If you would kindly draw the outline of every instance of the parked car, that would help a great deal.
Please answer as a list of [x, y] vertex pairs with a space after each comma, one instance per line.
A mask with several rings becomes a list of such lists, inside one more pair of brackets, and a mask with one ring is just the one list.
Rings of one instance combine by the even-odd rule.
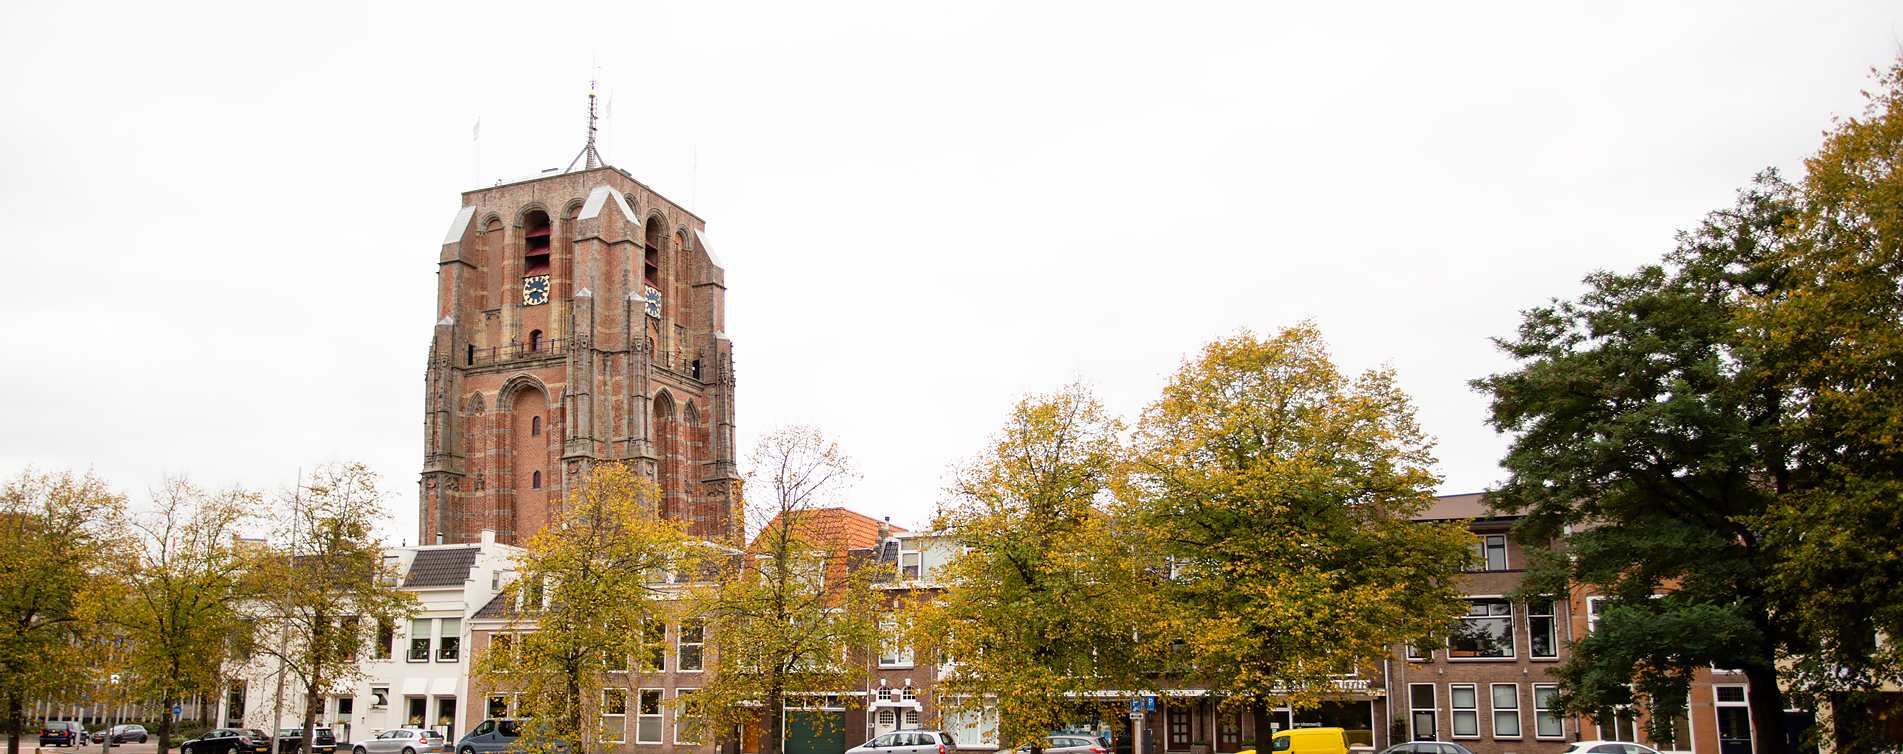
[[1409, 742], [1394, 745], [1382, 751], [1381, 754], [1475, 754], [1462, 744], [1445, 742]]
[[413, 728], [398, 728], [381, 732], [371, 739], [357, 743], [352, 750], [352, 754], [431, 754], [450, 751], [448, 743], [440, 731]]
[[198, 737], [180, 743], [180, 754], [270, 754], [270, 737], [262, 731], [254, 729], [222, 728], [215, 728]]
[[79, 723], [70, 721], [48, 721], [42, 726], [39, 736], [39, 746], [65, 746], [72, 747], [84, 745], [87, 740], [87, 735]]
[[1654, 749], [1637, 743], [1597, 740], [1573, 742], [1564, 754], [1660, 754]]
[[523, 733], [521, 721], [514, 719], [492, 719], [483, 720], [462, 737], [455, 745], [455, 754], [495, 754], [516, 750], [516, 743]]
[[908, 730], [889, 733], [878, 736], [857, 747], [848, 750], [846, 754], [947, 754], [956, 748], [956, 744], [950, 733], [931, 730]]
[[[1046, 735], [1042, 750], [1044, 754], [1108, 754], [1109, 750], [1101, 740], [1087, 735], [1063, 734]], [[1016, 749], [1019, 754], [1029, 754], [1029, 746]]]
[[[277, 749], [280, 754], [291, 754], [302, 751], [302, 728], [280, 728], [277, 739], [278, 745]], [[336, 747], [334, 735], [329, 728], [319, 727], [314, 729], [312, 750], [313, 754], [332, 754]]]
[[[1338, 727], [1317, 727], [1313, 728], [1299, 728], [1276, 732], [1273, 737], [1271, 751], [1280, 754], [1348, 754], [1348, 747], [1345, 729]], [[1247, 754], [1254, 754], [1253, 749]]]
[[149, 732], [141, 724], [120, 724], [94, 733], [89, 737], [89, 741], [95, 743], [109, 739], [112, 744], [120, 744], [133, 742], [144, 743], [148, 740]]

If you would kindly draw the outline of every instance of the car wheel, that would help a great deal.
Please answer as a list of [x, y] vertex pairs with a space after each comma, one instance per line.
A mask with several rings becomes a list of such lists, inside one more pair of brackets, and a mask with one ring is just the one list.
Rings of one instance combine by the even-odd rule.
[[361, 746], [353, 748], [353, 754], [366, 754], [365, 748]]
[[459, 751], [459, 754], [475, 754], [474, 748], [470, 747], [465, 747]]
[[416, 754], [415, 750], [411, 748], [405, 747], [402, 754]]
[[185, 745], [181, 747], [180, 754], [194, 754], [194, 748], [190, 745]]

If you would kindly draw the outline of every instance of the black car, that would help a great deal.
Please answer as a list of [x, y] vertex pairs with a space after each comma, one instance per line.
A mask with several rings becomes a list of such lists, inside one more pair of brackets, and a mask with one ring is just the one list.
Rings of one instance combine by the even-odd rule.
[[[285, 728], [278, 731], [278, 753], [283, 754], [292, 754], [301, 751], [302, 728]], [[337, 746], [334, 735], [329, 728], [318, 727], [314, 730], [312, 750], [313, 754], [332, 754]]]
[[87, 736], [79, 723], [70, 721], [48, 721], [42, 726], [39, 736], [39, 746], [66, 746], [71, 747], [84, 745]]
[[262, 731], [253, 729], [218, 728], [209, 731], [198, 737], [180, 743], [180, 754], [270, 754], [270, 737]]

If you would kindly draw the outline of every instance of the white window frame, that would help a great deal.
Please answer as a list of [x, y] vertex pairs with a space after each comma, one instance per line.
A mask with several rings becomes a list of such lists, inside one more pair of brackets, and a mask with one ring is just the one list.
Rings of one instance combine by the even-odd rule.
[[[1524, 717], [1522, 713], [1523, 701], [1519, 696], [1519, 683], [1490, 683], [1488, 700], [1490, 729], [1495, 740], [1520, 740], [1524, 738]], [[1514, 705], [1511, 709], [1497, 706], [1497, 690], [1503, 687], [1512, 688]], [[1511, 711], [1514, 722], [1515, 732], [1511, 734], [1502, 734], [1499, 729], [1500, 715]]]
[[919, 711], [915, 709], [906, 709], [901, 712], [899, 725], [901, 730], [916, 730], [920, 728]]
[[686, 708], [686, 699], [698, 692], [699, 688], [677, 688], [675, 692], [676, 703], [674, 709], [673, 742], [678, 745], [697, 745], [702, 742], [684, 739], [682, 735], [682, 728], [684, 719], [692, 719], [698, 717], [704, 719], [704, 715], [684, 715]]
[[[923, 579], [924, 572], [923, 549], [907, 549], [908, 540], [900, 537], [898, 544], [897, 570], [900, 581], [918, 581]], [[910, 576], [906, 574], [908, 555], [913, 560], [912, 567], [914, 571]]]
[[1597, 629], [1596, 628], [1599, 618], [1599, 604], [1606, 602], [1608, 598], [1596, 595], [1586, 597], [1586, 622], [1588, 635]]
[[[1560, 692], [1558, 684], [1532, 684], [1535, 725], [1535, 740], [1566, 740], [1566, 717], [1551, 712], [1540, 700], [1541, 690], [1549, 690], [1556, 695]], [[1540, 732], [1539, 722], [1542, 717], [1556, 721], [1560, 725], [1558, 734], [1548, 735]]]
[[916, 688], [909, 684], [901, 689], [899, 697], [901, 701], [916, 701]]
[[915, 657], [912, 649], [903, 642], [902, 638], [896, 636], [897, 630], [897, 621], [892, 619], [881, 620], [881, 631], [884, 635], [881, 640], [881, 647], [877, 664], [882, 668], [908, 668], [914, 666]]
[[[1437, 685], [1433, 683], [1410, 683], [1408, 699], [1408, 725], [1411, 740], [1420, 740], [1420, 732], [1414, 727], [1414, 713], [1421, 711], [1427, 711], [1434, 715], [1434, 721], [1433, 740], [1440, 740], [1441, 732], [1438, 727], [1441, 716], [1438, 704], [1439, 695]], [[1430, 691], [1430, 696], [1433, 706], [1425, 709], [1415, 707], [1413, 689], [1418, 687], [1427, 687]]]
[[[627, 736], [627, 708], [628, 704], [627, 689], [622, 687], [606, 687], [601, 690], [600, 715], [604, 729], [611, 733], [615, 730], [610, 727], [610, 718], [616, 718], [613, 722], [619, 728], [619, 737], [611, 737], [607, 740], [616, 743], [625, 743]], [[608, 697], [611, 692], [619, 692], [621, 696], [621, 704], [618, 711], [609, 712], [614, 708], [610, 706]]]
[[[1742, 708], [1746, 710], [1747, 721], [1753, 745], [1757, 743], [1760, 735], [1756, 729], [1756, 720], [1749, 707], [1749, 691], [1748, 684], [1713, 684], [1712, 696], [1714, 709], [1713, 720], [1713, 731], [1715, 739], [1721, 746], [1724, 739], [1720, 734], [1721, 721], [1717, 713], [1720, 708]], [[1743, 701], [1720, 701], [1719, 696], [1719, 691], [1726, 688], [1738, 688], [1743, 696]]]
[[[676, 625], [676, 645], [675, 657], [676, 673], [700, 673], [704, 670], [705, 658], [705, 623], [697, 620], [691, 620], [682, 622]], [[698, 656], [695, 663], [695, 667], [688, 668], [683, 650], [686, 646], [696, 648]], [[686, 642], [687, 633], [685, 629], [689, 623], [697, 624], [699, 628], [699, 641], [693, 642]]]
[[[1451, 641], [1454, 637], [1450, 634], [1446, 642], [1446, 659], [1450, 662], [1509, 662], [1518, 660], [1518, 637], [1510, 635], [1507, 643], [1510, 653], [1504, 656], [1470, 657], [1455, 656]], [[1472, 605], [1479, 602], [1504, 602], [1508, 608], [1508, 615], [1504, 616], [1509, 634], [1517, 634], [1514, 603], [1503, 595], [1468, 595], [1464, 598]], [[1471, 618], [1490, 620], [1499, 620], [1500, 616], [1478, 616], [1466, 615], [1459, 619], [1463, 624]]]
[[[664, 690], [659, 688], [639, 688], [634, 702], [636, 721], [636, 726], [634, 738], [636, 744], [662, 744], [665, 740], [665, 719], [663, 713], [665, 694]], [[650, 719], [654, 721], [655, 735], [653, 739], [642, 738], [642, 725]], [[655, 712], [651, 713], [644, 712], [644, 703], [649, 692], [653, 693], [655, 701]]]
[[[1559, 627], [1559, 615], [1558, 600], [1543, 600], [1549, 613], [1536, 616], [1533, 611], [1534, 605], [1542, 601], [1536, 600], [1525, 602], [1525, 621], [1528, 645], [1528, 659], [1535, 661], [1557, 661], [1560, 636]], [[1546, 618], [1549, 622], [1551, 638], [1549, 642], [1551, 653], [1546, 655], [1535, 654], [1533, 640], [1536, 633], [1533, 627], [1534, 617]]]
[[[1449, 724], [1448, 736], [1452, 739], [1461, 740], [1481, 739], [1482, 735], [1478, 690], [1479, 685], [1474, 683], [1450, 683], [1448, 696], [1449, 700], [1448, 714]], [[1473, 725], [1473, 734], [1463, 734], [1458, 731], [1459, 716], [1464, 713], [1472, 715]], [[1472, 696], [1473, 706], [1469, 707], [1457, 706], [1455, 692], [1461, 689], [1468, 691]]]
[[[1466, 570], [1480, 572], [1502, 572], [1511, 570], [1510, 560], [1506, 534], [1483, 534], [1478, 536], [1479, 540], [1471, 550], [1475, 556], [1473, 564]], [[1495, 569], [1489, 556], [1497, 542], [1500, 555], [1500, 567]]]
[[[654, 618], [648, 618], [641, 623], [642, 655], [635, 658], [632, 668], [641, 672], [665, 673], [667, 669], [667, 631], [665, 622]], [[660, 627], [658, 640], [652, 635], [654, 626]], [[659, 661], [657, 664], [648, 662], [658, 654]]]

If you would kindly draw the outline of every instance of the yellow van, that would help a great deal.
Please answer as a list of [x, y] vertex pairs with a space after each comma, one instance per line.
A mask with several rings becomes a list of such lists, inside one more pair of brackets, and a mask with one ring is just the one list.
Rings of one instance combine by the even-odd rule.
[[1344, 729], [1339, 727], [1319, 727], [1315, 728], [1298, 728], [1274, 733], [1271, 751], [1275, 754], [1348, 754], [1348, 747]]

